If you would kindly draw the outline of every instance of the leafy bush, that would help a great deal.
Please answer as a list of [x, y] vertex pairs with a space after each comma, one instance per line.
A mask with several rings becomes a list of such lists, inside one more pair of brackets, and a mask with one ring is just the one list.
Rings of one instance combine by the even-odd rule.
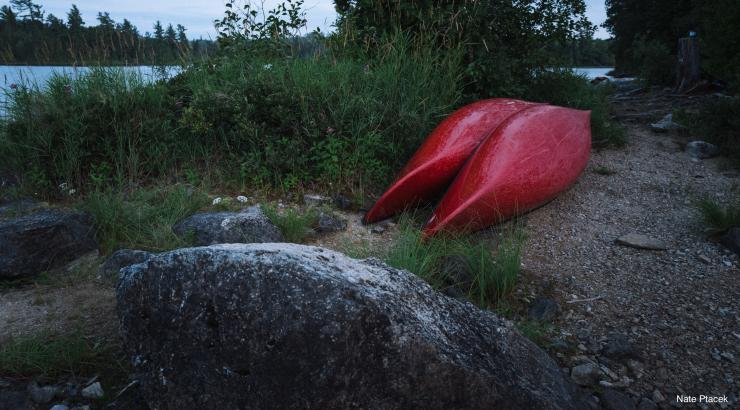
[[594, 146], [601, 147], [609, 145], [620, 146], [626, 142], [626, 132], [622, 127], [611, 119], [612, 108], [607, 98], [610, 89], [603, 86], [595, 86], [590, 84], [585, 77], [578, 75], [566, 70], [540, 72], [527, 89], [526, 98], [534, 101], [547, 103], [584, 110], [591, 110], [591, 121], [593, 142]]
[[724, 155], [736, 160], [736, 163], [740, 162], [740, 126], [740, 97], [723, 97], [710, 100], [702, 105], [694, 112], [683, 111], [678, 113], [680, 122], [687, 125], [690, 129], [692, 135], [719, 146]]
[[226, 56], [192, 67], [171, 81], [147, 84], [140, 77], [115, 70], [97, 69], [77, 80], [60, 76], [52, 77], [46, 89], [28, 85], [11, 93], [11, 111], [0, 135], [0, 159], [25, 175], [29, 186], [49, 192], [62, 181], [84, 189], [129, 185], [165, 178], [189, 168], [219, 175], [219, 183], [241, 187], [251, 185], [291, 189], [302, 183], [353, 185], [383, 185], [403, 163], [432, 128], [459, 101], [461, 88], [459, 55], [448, 53], [441, 57], [432, 47], [413, 47], [408, 38], [399, 34], [383, 46], [384, 51], [369, 58], [323, 56], [310, 59], [275, 58], [267, 60], [251, 54]]
[[647, 40], [641, 37], [633, 44], [632, 59], [639, 68], [639, 76], [649, 84], [654, 85], [671, 85], [675, 83], [676, 77], [675, 66], [676, 68], [676, 58], [671, 49], [663, 43], [657, 40]]

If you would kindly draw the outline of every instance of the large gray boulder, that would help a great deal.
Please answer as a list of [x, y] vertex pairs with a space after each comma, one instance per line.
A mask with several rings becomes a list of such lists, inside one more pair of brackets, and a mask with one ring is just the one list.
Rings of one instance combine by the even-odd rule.
[[141, 250], [125, 249], [121, 249], [111, 254], [108, 258], [98, 269], [98, 278], [105, 279], [117, 278], [119, 273], [122, 268], [135, 264], [141, 263], [151, 258], [153, 254], [149, 252]]
[[297, 244], [228, 244], [178, 250], [157, 255], [143, 263], [123, 268], [117, 287], [118, 312], [125, 346], [144, 396], [152, 409], [504, 409], [569, 409], [580, 408], [559, 368], [543, 351], [494, 314], [437, 293], [431, 287], [411, 273], [391, 268], [376, 260], [359, 261], [326, 249], [299, 245]]
[[87, 214], [57, 209], [47, 209], [35, 213], [12, 219], [0, 221], [0, 279], [13, 279], [35, 275], [42, 271], [62, 266], [97, 248], [97, 244], [94, 237], [94, 230]]
[[279, 230], [257, 205], [237, 212], [204, 212], [195, 214], [179, 222], [173, 227], [173, 231], [180, 236], [194, 235], [195, 245], [208, 245], [226, 243], [249, 243], [282, 242], [284, 237]]

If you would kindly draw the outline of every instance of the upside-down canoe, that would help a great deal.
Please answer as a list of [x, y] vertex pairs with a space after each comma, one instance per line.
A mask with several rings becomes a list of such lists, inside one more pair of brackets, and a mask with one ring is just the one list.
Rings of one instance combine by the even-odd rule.
[[478, 101], [456, 111], [439, 124], [424, 142], [400, 173], [396, 180], [367, 213], [364, 219], [364, 223], [373, 223], [387, 218], [421, 202], [432, 200], [447, 188], [466, 161], [480, 144], [485, 139], [505, 120], [513, 114], [536, 104], [518, 100], [498, 98]]
[[429, 237], [441, 232], [467, 232], [481, 229], [536, 208], [548, 202], [567, 189], [575, 182], [587, 164], [591, 148], [590, 112], [540, 104], [523, 110], [505, 120], [492, 135], [482, 143], [456, 177], [424, 228], [424, 236]]

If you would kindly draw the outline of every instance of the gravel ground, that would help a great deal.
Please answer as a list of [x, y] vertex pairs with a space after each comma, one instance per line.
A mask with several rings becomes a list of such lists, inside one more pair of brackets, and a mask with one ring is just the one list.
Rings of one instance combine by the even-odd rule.
[[[723, 203], [729, 201], [740, 180], [735, 173], [720, 170], [716, 162], [693, 160], [681, 150], [684, 140], [673, 135], [652, 133], [647, 122], [623, 122], [628, 129], [629, 143], [624, 149], [595, 152], [586, 171], [575, 187], [554, 201], [526, 217], [528, 240], [523, 261], [526, 271], [534, 272], [544, 281], [555, 284], [554, 294], [564, 309], [555, 325], [574, 348], [557, 356], [566, 369], [591, 360], [603, 367], [601, 387], [617, 387], [638, 398], [647, 396], [664, 407], [676, 405], [676, 395], [723, 395], [734, 401], [721, 408], [740, 407], [740, 289], [738, 258], [705, 236], [699, 215], [692, 204], [697, 197], [708, 195]], [[615, 239], [629, 233], [642, 234], [664, 242], [669, 250], [657, 251], [635, 249], [615, 244]], [[646, 96], [616, 105], [621, 113], [655, 110], [655, 99]], [[617, 334], [624, 336], [627, 353], [620, 359], [608, 358], [603, 349], [609, 342], [620, 344]], [[671, 107], [658, 104], [657, 117], [669, 112]], [[609, 175], [601, 174], [607, 169], [615, 173]]]

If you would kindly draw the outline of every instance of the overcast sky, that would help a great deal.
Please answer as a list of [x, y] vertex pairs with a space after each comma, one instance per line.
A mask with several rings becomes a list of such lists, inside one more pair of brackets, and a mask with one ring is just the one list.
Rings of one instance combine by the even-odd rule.
[[[37, 0], [37, 3], [42, 4], [46, 12], [66, 19], [66, 14], [72, 3], [76, 4], [82, 13], [83, 18], [88, 26], [97, 25], [96, 16], [99, 11], [107, 11], [115, 21], [120, 22], [125, 18], [129, 19], [142, 33], [151, 32], [154, 21], [159, 20], [165, 25], [169, 23], [184, 25], [188, 30], [189, 38], [215, 38], [214, 20], [223, 16], [225, 0], [116, 0], [112, 1], [94, 0]], [[307, 13], [308, 32], [318, 27], [325, 32], [329, 31], [336, 16], [332, 0], [305, 0], [304, 7]], [[604, 0], [586, 0], [588, 7], [587, 16], [595, 24], [601, 25], [605, 18]], [[264, 0], [266, 10], [270, 9], [282, 0]], [[595, 37], [606, 38], [609, 34], [601, 27]]]

